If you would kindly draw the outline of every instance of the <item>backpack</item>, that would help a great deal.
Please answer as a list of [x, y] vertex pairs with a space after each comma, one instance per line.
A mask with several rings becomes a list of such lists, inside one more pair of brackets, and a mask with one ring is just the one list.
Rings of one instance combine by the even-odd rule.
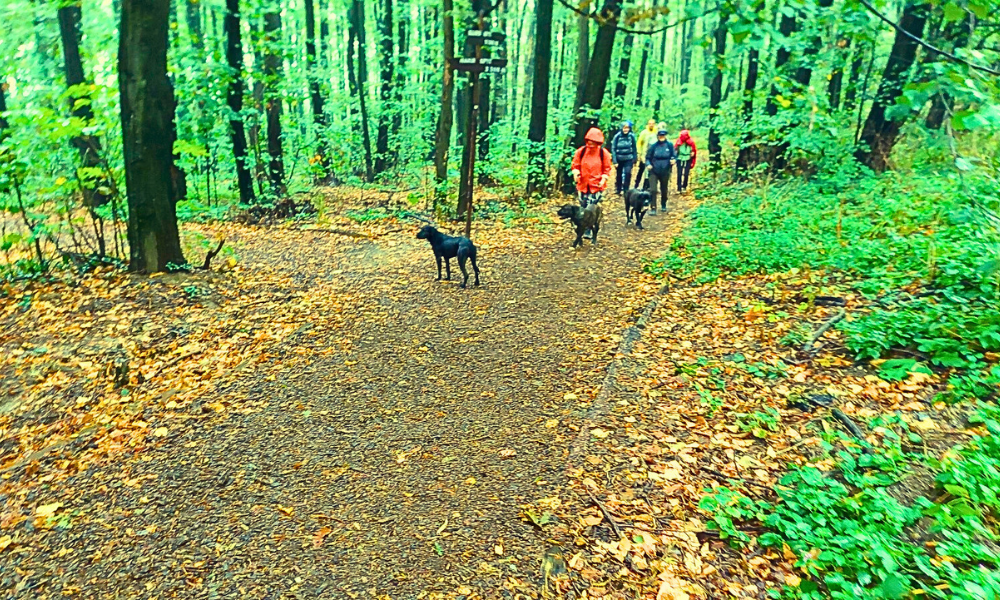
[[687, 162], [691, 160], [692, 152], [691, 146], [686, 143], [680, 145], [677, 149], [677, 160], [680, 162]]

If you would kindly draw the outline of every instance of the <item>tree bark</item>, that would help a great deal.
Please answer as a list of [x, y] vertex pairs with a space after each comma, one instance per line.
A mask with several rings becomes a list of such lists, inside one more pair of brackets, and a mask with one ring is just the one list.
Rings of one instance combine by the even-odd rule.
[[622, 118], [628, 79], [630, 69], [631, 55], [633, 47], [634, 38], [634, 34], [627, 34], [623, 43], [621, 56], [619, 64], [619, 71], [614, 93], [614, 107], [615, 113], [612, 117], [612, 122], [613, 126], [617, 127]]
[[443, 187], [447, 180], [447, 175], [450, 145], [454, 116], [453, 109], [454, 79], [455, 75], [450, 62], [454, 55], [454, 48], [455, 38], [454, 29], [453, 0], [442, 0], [443, 22], [443, 47], [444, 65], [443, 70], [441, 110], [438, 117], [435, 136], [435, 178], [438, 185], [437, 200], [442, 200], [446, 195]]
[[282, 58], [279, 50], [281, 42], [281, 17], [279, 12], [269, 12], [264, 14], [264, 36], [265, 52], [264, 59], [265, 109], [267, 124], [267, 148], [270, 159], [268, 169], [268, 175], [273, 193], [280, 197], [286, 192], [283, 159], [281, 124], [282, 102], [279, 84], [282, 74]]
[[243, 70], [243, 50], [240, 26], [239, 0], [226, 0], [226, 13], [223, 25], [227, 40], [226, 55], [230, 78], [226, 100], [230, 110], [230, 132], [237, 172], [237, 180], [241, 204], [252, 204], [255, 199], [252, 177], [249, 168], [246, 135], [242, 112], [243, 108], [244, 81]]
[[[664, 31], [661, 38], [661, 41], [659, 57], [659, 69], [656, 70], [659, 77], [659, 84], [655, 87], [662, 88], [663, 86], [663, 71], [665, 70], [666, 50], [668, 31]], [[654, 116], [660, 113], [662, 101], [662, 92], [659, 92], [654, 106]], [[683, 57], [681, 54], [681, 61], [683, 61]], [[652, 74], [651, 72], [651, 83], [652, 81]]]
[[[463, 121], [459, 126], [463, 131], [463, 151], [460, 172], [459, 191], [457, 205], [457, 213], [461, 215], [465, 214], [468, 207], [468, 203], [472, 198], [474, 163], [480, 149], [478, 143], [478, 135], [472, 135], [474, 128], [478, 128], [480, 121], [473, 124], [474, 117], [478, 112], [481, 120], [481, 113], [479, 109], [484, 99], [480, 89], [480, 93], [477, 98], [475, 93], [477, 74], [472, 73], [469, 77], [467, 88], [464, 97], [464, 102], [459, 113]], [[471, 6], [473, 17], [468, 24], [470, 28], [479, 26], [479, 15], [484, 14], [489, 7], [488, 0], [472, 0]], [[467, 38], [464, 55], [472, 55], [472, 46]]]
[[9, 128], [9, 124], [4, 115], [7, 110], [5, 95], [7, 87], [6, 83], [0, 83], [0, 142], [5, 134], [4, 131]]
[[365, 47], [365, 31], [364, 0], [352, 0], [349, 15], [349, 31], [348, 60], [351, 79], [355, 77], [352, 57], [355, 51], [355, 40], [358, 44], [357, 61], [357, 73], [354, 86], [359, 102], [365, 164], [365, 176], [367, 182], [373, 182], [374, 174], [371, 139], [366, 99], [366, 85], [368, 77]]
[[[94, 118], [90, 93], [82, 87], [86, 82], [80, 51], [82, 10], [79, 4], [62, 6], [58, 11], [58, 18], [64, 61], [65, 74], [67, 86], [73, 91], [69, 96], [70, 109], [72, 116], [80, 119], [87, 125], [91, 124]], [[110, 185], [103, 173], [100, 154], [102, 150], [100, 139], [94, 135], [82, 134], [72, 138], [71, 143], [79, 154], [82, 167], [91, 173], [95, 170], [102, 171], [102, 175], [96, 178], [91, 174], [86, 174], [81, 177], [81, 187], [83, 191], [85, 205], [90, 207], [104, 205], [109, 201]]]
[[175, 104], [173, 90], [167, 74], [167, 61], [169, 0], [123, 0], [118, 61], [123, 149], [127, 196], [129, 210], [127, 232], [130, 249], [130, 270], [137, 272], [156, 272], [166, 270], [172, 265], [186, 265], [181, 247], [175, 209], [177, 186], [172, 182], [173, 149], [176, 133], [174, 120]]
[[[844, 62], [846, 62], [846, 56], [841, 56], [837, 58], [837, 63], [832, 70], [827, 89], [828, 99], [829, 105], [832, 110], [839, 110], [843, 91]], [[851, 38], [843, 38], [838, 41], [838, 45], [837, 53], [840, 55], [846, 55], [850, 48]]]
[[534, 74], [531, 101], [531, 113], [528, 134], [530, 142], [527, 193], [531, 194], [545, 186], [547, 178], [545, 143], [548, 120], [548, 108], [551, 59], [551, 44], [553, 5], [553, 0], [538, 0], [537, 6], [535, 34]]
[[856, 106], [858, 92], [860, 73], [864, 63], [864, 54], [865, 46], [858, 44], [855, 48], [852, 57], [846, 89], [844, 91], [844, 107], [846, 111], [852, 111]]
[[[776, 52], [774, 70], [776, 77], [780, 77], [782, 71], [782, 67], [787, 64], [791, 56], [791, 52], [788, 47], [788, 40], [795, 31], [797, 25], [795, 16], [790, 16], [783, 13], [780, 21], [779, 32], [784, 39], [780, 43]], [[765, 112], [770, 116], [776, 116], [777, 112], [776, 96], [779, 95], [780, 91], [777, 84], [773, 84], [770, 91], [765, 108]]]
[[397, 21], [397, 36], [396, 59], [394, 92], [395, 108], [392, 118], [391, 136], [396, 140], [402, 125], [403, 109], [403, 93], [406, 83], [406, 69], [409, 43], [408, 33], [410, 25], [408, 0], [399, 0], [399, 17]]
[[[577, 17], [578, 27], [577, 62], [576, 97], [574, 107], [576, 112], [583, 103], [582, 101], [588, 77], [590, 48], [590, 35], [589, 31], [590, 16], [582, 14]], [[589, 4], [582, 10], [589, 13]]]
[[[905, 119], [889, 119], [886, 115], [887, 109], [892, 106], [900, 95], [908, 81], [908, 74], [914, 62], [918, 45], [916, 41], [901, 32], [897, 31], [885, 70], [873, 103], [861, 133], [859, 148], [854, 152], [857, 160], [874, 171], [881, 172], [889, 168], [889, 158]], [[918, 38], [922, 36], [930, 5], [922, 2], [909, 2], [903, 10], [899, 24], [900, 28]]]
[[[645, 36], [643, 43], [643, 47], [640, 62], [635, 104], [642, 107], [642, 100], [644, 92], [649, 55], [652, 48], [652, 36]], [[657, 5], [656, 0], [653, 0], [652, 4], [653, 8]]]
[[718, 169], [721, 162], [721, 137], [717, 127], [718, 111], [722, 98], [722, 86], [725, 62], [726, 46], [728, 34], [727, 23], [729, 16], [728, 11], [724, 10], [719, 16], [719, 20], [714, 33], [714, 64], [712, 68], [713, 76], [709, 87], [710, 93], [710, 114], [709, 147], [709, 157], [714, 169]]
[[376, 175], [383, 173], [387, 169], [389, 148], [389, 130], [391, 115], [394, 109], [392, 105], [392, 91], [394, 79], [393, 34], [393, 0], [383, 0], [384, 4], [383, 12], [378, 24], [379, 38], [378, 46], [380, 50], [379, 58], [381, 83], [379, 93], [379, 97], [381, 105], [377, 127], [375, 160], [374, 169]]
[[325, 180], [329, 173], [329, 160], [327, 155], [325, 139], [326, 129], [326, 118], [324, 110], [324, 99], [321, 92], [320, 85], [321, 75], [318, 68], [315, 38], [316, 34], [314, 4], [315, 0], [305, 0], [306, 52], [308, 85], [314, 125], [316, 130], [317, 143], [315, 161], [320, 167], [320, 174], [317, 180]]
[[753, 118], [753, 103], [759, 68], [759, 50], [752, 46], [748, 53], [748, 63], [744, 91], [744, 98], [742, 112], [745, 130], [742, 139], [736, 165], [737, 178], [743, 178], [754, 161], [754, 147], [751, 142], [753, 137], [751, 129]]
[[[822, 38], [817, 33], [809, 42], [808, 46], [804, 49], [800, 66], [796, 71], [795, 79], [799, 86], [804, 90], [808, 89], [811, 81], [813, 71], [812, 67], [815, 61], [815, 57], [819, 52], [822, 46]], [[817, 4], [818, 8], [822, 11], [827, 10], [833, 5], [833, 0], [819, 0]], [[815, 18], [811, 20], [817, 20], [822, 22], [822, 18]]]

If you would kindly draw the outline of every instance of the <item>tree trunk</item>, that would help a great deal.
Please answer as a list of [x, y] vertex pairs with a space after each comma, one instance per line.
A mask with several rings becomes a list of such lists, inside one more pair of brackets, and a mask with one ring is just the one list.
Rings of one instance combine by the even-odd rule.
[[283, 196], [286, 192], [284, 177], [281, 125], [282, 101], [279, 84], [282, 74], [282, 58], [279, 50], [281, 42], [281, 17], [279, 12], [269, 12], [264, 14], [264, 38], [265, 52], [264, 59], [265, 109], [267, 124], [267, 149], [270, 157], [268, 175], [273, 193], [278, 196]]
[[[621, 0], [606, 0], [598, 15], [600, 23], [595, 41], [586, 76], [586, 83], [580, 105], [580, 109], [575, 116], [574, 134], [571, 146], [571, 150], [582, 146], [587, 131], [598, 124], [598, 119], [609, 77], [615, 36], [618, 29], [618, 22], [622, 8]], [[573, 184], [571, 176], [565, 179], [566, 190], [572, 192]]]
[[709, 142], [709, 155], [713, 168], [717, 170], [721, 162], [721, 138], [717, 126], [719, 118], [718, 111], [722, 98], [722, 88], [725, 60], [727, 38], [728, 34], [727, 23], [729, 15], [725, 9], [720, 14], [718, 23], [714, 33], [714, 64], [712, 68], [713, 76], [709, 87], [710, 93], [710, 119]]
[[[860, 147], [854, 152], [857, 160], [874, 171], [881, 172], [889, 168], [889, 158], [905, 119], [887, 119], [886, 110], [896, 102], [908, 80], [908, 73], [914, 61], [918, 45], [916, 41], [897, 31], [885, 70], [873, 103], [860, 136]], [[900, 28], [918, 38], [922, 36], [930, 6], [926, 3], [910, 2], [905, 6], [899, 22]]]
[[185, 14], [189, 37], [192, 44], [198, 51], [200, 57], [204, 49], [204, 44], [202, 22], [200, 10], [201, 4], [198, 0], [187, 0], [185, 8], [186, 8]]
[[682, 26], [681, 35], [682, 39], [680, 53], [681, 57], [680, 80], [681, 87], [687, 86], [690, 80], [690, 72], [693, 53], [695, 21], [686, 21]]
[[630, 67], [630, 62], [634, 39], [634, 34], [627, 34], [624, 40], [619, 66], [619, 71], [614, 93], [614, 107], [615, 113], [612, 117], [612, 122], [613, 126], [617, 127], [622, 118], [622, 114], [624, 109], [625, 98]]
[[553, 7], [553, 0], [538, 0], [537, 7], [535, 34], [534, 74], [531, 101], [531, 113], [528, 134], [530, 142], [527, 193], [530, 194], [545, 186], [547, 177], [545, 149], [546, 130], [548, 123], [548, 104], [551, 58], [551, 42]]
[[443, 188], [447, 180], [447, 175], [450, 145], [454, 115], [453, 111], [454, 73], [450, 62], [454, 55], [454, 48], [455, 38], [454, 31], [453, 0], [442, 0], [443, 22], [443, 47], [444, 65], [443, 70], [441, 110], [438, 117], [435, 138], [435, 178], [438, 185], [438, 191], [437, 200], [443, 200], [446, 194]]
[[[792, 16], [782, 13], [779, 29], [779, 32], [784, 39], [780, 41], [776, 54], [774, 69], [775, 77], [780, 77], [782, 71], [782, 67], [788, 63], [791, 53], [788, 47], [789, 39], [796, 29], [796, 19], [794, 15]], [[780, 92], [777, 84], [773, 84], [768, 97], [765, 109], [766, 113], [770, 116], [776, 116], [777, 112], [777, 105], [775, 99]]]
[[364, 0], [352, 0], [349, 15], [349, 31], [348, 60], [351, 79], [355, 77], [354, 71], [353, 58], [355, 50], [355, 40], [357, 44], [357, 75], [353, 85], [359, 100], [359, 104], [365, 160], [365, 176], [367, 182], [372, 182], [374, 178], [374, 173], [370, 130], [366, 99], [366, 85], [368, 77], [366, 56], [364, 4]]
[[320, 84], [321, 75], [318, 68], [315, 39], [316, 33], [314, 7], [314, 0], [305, 0], [306, 51], [307, 59], [307, 73], [309, 93], [313, 116], [313, 121], [316, 131], [317, 143], [315, 161], [320, 167], [321, 172], [318, 179], [323, 181], [329, 174], [329, 160], [327, 156], [325, 139], [326, 133], [326, 119], [324, 111], [324, 100], [321, 93]]
[[754, 147], [751, 142], [753, 137], [751, 129], [753, 117], [753, 103], [759, 68], [759, 50], [755, 47], [751, 47], [748, 53], [748, 63], [744, 91], [744, 98], [742, 112], [745, 130], [741, 142], [736, 166], [737, 178], [742, 178], [753, 162]]
[[399, 0], [399, 17], [397, 21], [397, 38], [395, 80], [394, 90], [395, 110], [392, 117], [391, 137], [398, 140], [398, 135], [402, 125], [403, 109], [403, 93], [406, 83], [406, 68], [409, 48], [408, 33], [410, 25], [408, 0]]
[[377, 127], [375, 164], [374, 169], [376, 175], [383, 173], [387, 168], [387, 162], [389, 150], [389, 135], [390, 117], [393, 111], [392, 102], [392, 91], [394, 79], [393, 34], [393, 0], [383, 0], [384, 4], [383, 14], [378, 24], [379, 40], [380, 84], [379, 97], [381, 105]]
[[[479, 106], [483, 101], [482, 91], [477, 98], [474, 93], [477, 75], [473, 72], [469, 77], [467, 89], [464, 95], [464, 102], [459, 114], [463, 120], [459, 127], [464, 131], [463, 137], [463, 151], [460, 171], [459, 192], [457, 206], [458, 215], [464, 215], [468, 207], [468, 202], [472, 200], [473, 166], [479, 149], [478, 142], [478, 136], [470, 136], [474, 127], [479, 127], [479, 120], [473, 125], [473, 117], [479, 110]], [[479, 15], [484, 14], [489, 7], [488, 0], [473, 0], [471, 6], [473, 17], [468, 24], [470, 28], [479, 28]], [[467, 56], [472, 55], [472, 45], [467, 38], [464, 53]]]
[[[843, 89], [844, 62], [846, 62], [846, 56], [838, 56], [836, 64], [830, 75], [827, 92], [829, 105], [832, 110], [839, 110], [840, 106]], [[838, 45], [837, 53], [840, 55], [846, 55], [850, 48], [851, 38], [843, 38], [838, 41]]]
[[173, 91], [167, 73], [167, 60], [169, 0], [123, 0], [118, 59], [122, 133], [127, 199], [129, 209], [127, 231], [130, 250], [130, 270], [137, 272], [156, 272], [166, 270], [172, 265], [186, 265], [181, 247], [175, 209], [177, 188], [172, 179], [173, 149], [176, 133], [174, 120], [175, 104]]
[[244, 122], [242, 117], [244, 87], [243, 64], [243, 51], [240, 24], [239, 0], [226, 0], [226, 14], [224, 20], [224, 29], [227, 41], [226, 50], [226, 58], [230, 73], [230, 79], [227, 96], [227, 103], [230, 109], [230, 133], [235, 159], [240, 200], [241, 204], [249, 204], [255, 201], [252, 177], [248, 166], [247, 145]]
[[853, 53], [846, 89], [844, 91], [844, 106], [845, 110], [850, 112], [856, 107], [860, 74], [864, 61], [864, 52], [865, 46], [858, 44]]
[[[938, 46], [953, 50], [965, 47], [969, 41], [974, 23], [967, 19], [957, 21], [949, 21], [942, 29]], [[929, 111], [925, 119], [925, 126], [930, 129], [936, 130], [941, 128], [948, 113], [952, 111], [955, 99], [946, 91], [942, 90], [933, 97]], [[934, 59], [941, 59], [938, 55], [933, 55]], [[932, 57], [928, 52], [928, 58]]]
[[[67, 5], [58, 9], [58, 19], [64, 59], [64, 65], [67, 87], [71, 89], [69, 96], [70, 109], [73, 116], [82, 120], [87, 127], [92, 123], [94, 116], [91, 105], [90, 93], [83, 88], [86, 81], [79, 49], [81, 37], [81, 23], [82, 11], [80, 5]], [[97, 136], [82, 134], [72, 138], [71, 143], [80, 155], [81, 166], [91, 172], [95, 170], [101, 171], [101, 143]], [[89, 207], [105, 205], [108, 201], [111, 186], [103, 174], [96, 178], [91, 175], [83, 175], [81, 179], [85, 205]]]
[[0, 140], [1, 142], [5, 134], [4, 131], [9, 128], [9, 124], [4, 115], [7, 109], [5, 94], [7, 88], [5, 83], [0, 83]]
[[[652, 48], [652, 35], [645, 36], [640, 63], [635, 104], [642, 107], [642, 100], [644, 92], [649, 55]], [[656, 5], [656, 0], [653, 0], [652, 5], [654, 8]]]
[[[656, 88], [662, 88], [664, 83], [663, 80], [663, 72], [665, 71], [666, 51], [668, 31], [664, 31], [661, 38], [658, 69], [656, 70], [659, 77], [659, 82]], [[654, 105], [654, 116], [658, 116], [661, 110], [662, 98], [662, 91], [658, 91], [656, 101]]]
[[553, 88], [554, 94], [553, 103], [553, 107], [557, 112], [561, 110], [562, 98], [563, 75], [566, 67], [566, 50], [564, 42], [568, 34], [568, 20], [563, 20], [560, 34], [556, 44], [559, 56], [555, 70], [556, 79]]
[[[582, 14], [577, 17], [578, 25], [577, 66], [576, 76], [577, 90], [574, 108], [577, 110], [583, 105], [583, 97], [587, 82], [589, 69], [590, 43], [589, 39], [590, 35], [589, 29], [590, 17]], [[589, 4], [582, 10], [589, 13]]]
[[[815, 62], [815, 57], [819, 52], [822, 46], [822, 38], [817, 33], [809, 42], [803, 53], [802, 59], [800, 62], [801, 66], [797, 69], [795, 78], [798, 84], [803, 90], [807, 90], [811, 81], [812, 75], [812, 67]], [[833, 4], [833, 0], [819, 0], [817, 4], [820, 11], [827, 11]]]

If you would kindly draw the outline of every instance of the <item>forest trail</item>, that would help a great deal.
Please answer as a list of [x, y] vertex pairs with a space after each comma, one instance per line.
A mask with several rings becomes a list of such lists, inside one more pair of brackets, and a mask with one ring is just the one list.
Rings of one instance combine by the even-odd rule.
[[[483, 287], [461, 290], [456, 282], [434, 282], [434, 261], [428, 244], [413, 238], [416, 225], [373, 239], [357, 240], [328, 234], [270, 231], [228, 233], [247, 270], [260, 278], [246, 284], [309, 309], [288, 324], [290, 334], [189, 404], [187, 414], [171, 422], [171, 434], [98, 476], [84, 472], [47, 491], [44, 500], [80, 510], [70, 529], [30, 529], [3, 563], [20, 569], [15, 596], [41, 598], [76, 589], [88, 598], [315, 598], [363, 597], [414, 598], [424, 591], [444, 598], [540, 590], [540, 557], [552, 542], [521, 515], [524, 507], [571, 495], [566, 480], [567, 459], [617, 349], [621, 333], [645, 307], [660, 285], [642, 271], [641, 259], [664, 251], [691, 197], [683, 197], [668, 214], [646, 218], [644, 233], [626, 226], [618, 199], [605, 199], [606, 224], [598, 246], [572, 250], [570, 226], [562, 223], [541, 227], [489, 225], [473, 233], [480, 250]], [[281, 317], [249, 312], [242, 319]]]

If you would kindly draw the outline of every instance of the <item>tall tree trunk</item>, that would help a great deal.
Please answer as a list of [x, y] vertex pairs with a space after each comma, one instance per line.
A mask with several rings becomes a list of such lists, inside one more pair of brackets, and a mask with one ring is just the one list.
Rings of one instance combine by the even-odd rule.
[[556, 46], [558, 50], [558, 59], [555, 71], [556, 80], [553, 87], [554, 95], [552, 106], [557, 112], [561, 110], [562, 102], [562, 96], [563, 76], [566, 66], [566, 50], [564, 42], [568, 35], [568, 20], [562, 20], [562, 28], [557, 41]]
[[[572, 148], [577, 148], [583, 145], [586, 132], [598, 123], [598, 116], [603, 103], [605, 92], [610, 75], [610, 70], [615, 38], [622, 7], [621, 0], [606, 0], [598, 15], [600, 23], [589, 63], [589, 68], [581, 105], [584, 109], [576, 117]], [[572, 185], [572, 179], [568, 177], [567, 186]]]
[[249, 169], [246, 136], [242, 112], [243, 108], [244, 81], [243, 70], [243, 50], [240, 26], [239, 0], [226, 0], [226, 14], [224, 18], [224, 29], [227, 41], [226, 50], [226, 58], [230, 73], [230, 79], [227, 96], [227, 103], [230, 109], [230, 133], [235, 159], [240, 200], [241, 204], [249, 204], [255, 201], [252, 177]]
[[837, 44], [837, 61], [830, 75], [827, 91], [829, 105], [832, 110], [839, 110], [843, 91], [844, 62], [846, 62], [846, 56], [850, 49], [851, 38], [841, 38]]
[[130, 270], [137, 272], [156, 272], [166, 270], [169, 266], [186, 264], [181, 247], [175, 209], [178, 189], [173, 180], [173, 145], [177, 135], [174, 121], [175, 103], [173, 91], [167, 73], [167, 61], [169, 0], [123, 0], [118, 60], [122, 134], [127, 197], [129, 210], [127, 232], [130, 249]]
[[[94, 116], [91, 105], [90, 93], [83, 88], [86, 81], [80, 53], [82, 11], [79, 4], [64, 6], [58, 9], [58, 19], [62, 44], [66, 82], [71, 91], [69, 98], [71, 112], [73, 116], [80, 119], [88, 126], [92, 123]], [[87, 134], [81, 134], [72, 138], [71, 143], [79, 153], [82, 167], [89, 171], [101, 169], [101, 143], [98, 137]], [[104, 205], [109, 200], [110, 186], [105, 177], [82, 176], [81, 181], [85, 205], [89, 207]]]
[[448, 160], [454, 115], [453, 111], [454, 73], [450, 62], [454, 55], [455, 34], [454, 29], [453, 0], [442, 0], [443, 34], [443, 46], [444, 66], [443, 70], [441, 111], [438, 116], [435, 138], [435, 177], [438, 187], [438, 194], [435, 198], [440, 201], [445, 197], [444, 185], [447, 180]]
[[8, 110], [6, 103], [5, 94], [7, 87], [5, 83], [0, 83], [0, 142], [5, 134], [4, 131], [9, 128], [9, 124], [4, 115], [4, 113]]
[[[944, 47], [953, 51], [958, 48], [962, 48], [968, 45], [974, 23], [969, 18], [958, 21], [949, 21], [942, 29], [938, 47]], [[948, 113], [952, 111], [954, 99], [947, 91], [942, 90], [932, 98], [931, 106], [925, 119], [925, 126], [930, 129], [936, 130], [941, 128]], [[939, 56], [934, 55], [933, 59], [940, 59]]]
[[[795, 31], [797, 25], [795, 16], [781, 13], [779, 32], [784, 39], [780, 40], [776, 54], [774, 68], [775, 78], [780, 77], [784, 66], [788, 63], [791, 55], [788, 45], [789, 39]], [[780, 91], [776, 83], [772, 85], [766, 104], [765, 111], [768, 115], [774, 117], [777, 113], [776, 97], [779, 95]]]
[[722, 97], [722, 89], [728, 31], [727, 26], [729, 14], [724, 8], [719, 17], [719, 21], [714, 32], [714, 64], [711, 69], [713, 76], [709, 87], [710, 93], [710, 119], [709, 144], [709, 155], [713, 168], [717, 170], [721, 162], [721, 138], [718, 128], [719, 117], [718, 112]]
[[204, 42], [201, 13], [200, 12], [201, 2], [198, 0], [187, 0], [185, 8], [185, 14], [188, 31], [191, 43], [199, 52], [199, 57], [204, 50]]
[[[590, 22], [590, 18], [587, 14], [582, 14], [577, 17], [578, 27], [576, 85], [576, 97], [574, 107], [575, 113], [583, 103], [582, 100], [588, 78], [590, 55], [590, 31], [589, 26]], [[589, 4], [582, 10], [589, 13]]]
[[[364, 0], [352, 0], [349, 13], [349, 26], [348, 65], [350, 69], [350, 76], [357, 94], [359, 105], [365, 163], [365, 173], [366, 181], [370, 182], [374, 180], [374, 174], [371, 139], [366, 99], [367, 94], [366, 87], [368, 77], [366, 53], [365, 32]], [[355, 52], [355, 42], [357, 42], [357, 72], [355, 81], [354, 67], [352, 58]]]
[[[858, 161], [877, 172], [881, 172], [889, 168], [889, 158], [905, 119], [887, 119], [886, 110], [896, 102], [908, 80], [908, 73], [914, 61], [918, 45], [916, 41], [900, 31], [897, 31], [885, 70], [873, 103], [860, 136], [860, 146], [854, 153]], [[900, 28], [918, 38], [922, 36], [930, 5], [922, 2], [909, 2], [903, 10], [899, 24]]]
[[615, 113], [612, 117], [612, 122], [613, 126], [617, 127], [622, 118], [622, 114], [624, 109], [625, 98], [630, 67], [630, 62], [634, 39], [634, 35], [630, 33], [625, 36], [620, 59], [618, 78], [615, 88], [614, 95], [614, 107]]
[[392, 90], [394, 81], [393, 32], [393, 0], [383, 0], [384, 5], [383, 12], [378, 24], [379, 41], [378, 46], [380, 50], [379, 56], [381, 85], [379, 91], [379, 97], [381, 105], [378, 122], [376, 139], [375, 174], [380, 174], [386, 170], [389, 150], [389, 130], [391, 113], [394, 109], [392, 105]]
[[[656, 101], [654, 105], [654, 116], [658, 116], [661, 110], [662, 98], [662, 93], [661, 89], [664, 83], [663, 79], [665, 68], [667, 39], [668, 31], [664, 31], [661, 38], [658, 68], [654, 71], [657, 73], [659, 80], [655, 88], [658, 89]], [[652, 81], [652, 72], [651, 74], [651, 83]]]
[[283, 196], [286, 192], [283, 159], [281, 125], [282, 99], [279, 85], [282, 74], [282, 59], [280, 51], [281, 37], [281, 17], [279, 12], [269, 12], [264, 14], [264, 38], [265, 52], [264, 59], [265, 109], [267, 124], [267, 149], [270, 157], [268, 175], [273, 193], [278, 196]]
[[[457, 211], [459, 215], [465, 214], [472, 196], [472, 191], [471, 187], [474, 183], [471, 176], [473, 171], [472, 165], [477, 155], [477, 149], [482, 150], [478, 145], [478, 136], [470, 137], [473, 127], [473, 115], [476, 110], [480, 112], [480, 121], [475, 122], [475, 126], [479, 127], [482, 117], [479, 107], [483, 104], [482, 86], [478, 99], [474, 94], [476, 74], [471, 73], [464, 97], [465, 102], [460, 111], [462, 122], [459, 129], [464, 130], [463, 139], [463, 151], [460, 172], [459, 192], [457, 206]], [[479, 28], [479, 15], [484, 14], [489, 7], [488, 0], [472, 0], [471, 8], [473, 17], [468, 24], [470, 28]], [[473, 54], [473, 47], [467, 37], [464, 54], [468, 56]], [[484, 27], [489, 24], [484, 23]]]
[[[644, 91], [649, 55], [652, 48], [652, 36], [645, 36], [640, 62], [635, 104], [641, 107]], [[656, 0], [653, 0], [652, 5], [654, 8], [656, 5]]]
[[[822, 46], [822, 38], [818, 33], [809, 42], [803, 53], [799, 68], [796, 71], [795, 79], [799, 86], [804, 90], [808, 89], [812, 77], [813, 65], [815, 62], [815, 57], [819, 52]], [[820, 11], [827, 11], [833, 5], [833, 0], [819, 0], [817, 4]], [[810, 20], [817, 20], [815, 16]]]
[[527, 193], [530, 194], [545, 186], [547, 175], [545, 148], [546, 131], [548, 123], [548, 104], [551, 57], [551, 42], [553, 7], [553, 0], [538, 0], [537, 5], [535, 36], [534, 74], [531, 101], [531, 114], [528, 133], [530, 142]]
[[745, 130], [742, 137], [736, 167], [738, 178], [742, 178], [753, 162], [754, 147], [751, 142], [753, 137], [751, 129], [753, 117], [753, 103], [759, 68], [759, 50], [755, 47], [751, 47], [748, 53], [748, 61], [744, 92], [744, 98], [742, 112]]
[[317, 139], [316, 156], [316, 163], [321, 167], [321, 173], [318, 179], [323, 180], [329, 175], [329, 160], [327, 156], [325, 136], [326, 136], [326, 118], [324, 110], [324, 101], [320, 87], [321, 76], [317, 60], [315, 38], [316, 34], [314, 4], [315, 0], [305, 0], [306, 51], [307, 59], [307, 74], [310, 99]]
[[865, 46], [859, 43], [855, 48], [852, 57], [846, 89], [844, 91], [844, 107], [846, 111], [851, 112], [856, 107], [861, 69], [864, 63]]
[[406, 70], [409, 48], [408, 32], [411, 25], [409, 17], [409, 7], [408, 0], [398, 0], [399, 17], [397, 21], [397, 37], [396, 62], [394, 92], [395, 108], [392, 118], [391, 136], [397, 140], [402, 125], [403, 109], [403, 92], [406, 85]]

